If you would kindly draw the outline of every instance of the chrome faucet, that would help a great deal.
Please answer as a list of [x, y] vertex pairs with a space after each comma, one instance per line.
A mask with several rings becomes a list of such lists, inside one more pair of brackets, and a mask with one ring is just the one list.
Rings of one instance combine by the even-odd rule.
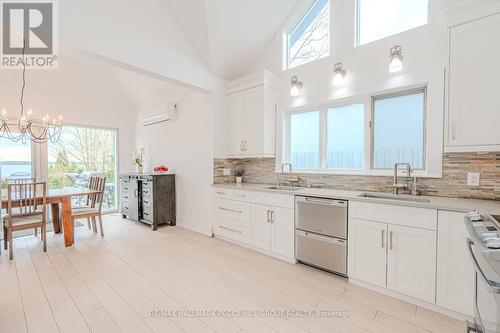
[[[293, 168], [291, 163], [282, 163], [281, 168], [281, 174], [285, 173], [288, 174], [288, 183], [290, 187], [293, 187], [293, 184], [299, 181], [299, 179], [297, 178], [291, 178], [292, 171], [292, 167]], [[277, 172], [277, 187], [281, 186], [280, 185], [279, 175]], [[288, 165], [288, 171], [287, 168], [286, 168]]]
[[[281, 173], [292, 173], [292, 164], [290, 163], [282, 163], [281, 168]], [[288, 166], [289, 168], [287, 172], [285, 172], [285, 167]]]
[[398, 173], [400, 165], [401, 166], [405, 166], [406, 173], [406, 177], [410, 177], [411, 175], [411, 165], [408, 163], [396, 163], [394, 166], [394, 175], [393, 184], [392, 186], [394, 190], [394, 194], [399, 194], [399, 189], [408, 189], [409, 187], [408, 181], [404, 182], [400, 182]]

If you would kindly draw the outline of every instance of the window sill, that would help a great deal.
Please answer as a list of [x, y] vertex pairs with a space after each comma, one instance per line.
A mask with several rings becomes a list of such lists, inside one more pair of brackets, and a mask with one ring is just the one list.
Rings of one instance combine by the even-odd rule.
[[[316, 170], [296, 169], [292, 169], [293, 173], [298, 174], [311, 174], [326, 175], [359, 176], [384, 176], [391, 177], [395, 174], [393, 170], [324, 170]], [[426, 170], [417, 170], [412, 173], [412, 177], [415, 176], [419, 178], [442, 178], [442, 173], [430, 173]], [[281, 173], [281, 167], [274, 170], [278, 173]]]

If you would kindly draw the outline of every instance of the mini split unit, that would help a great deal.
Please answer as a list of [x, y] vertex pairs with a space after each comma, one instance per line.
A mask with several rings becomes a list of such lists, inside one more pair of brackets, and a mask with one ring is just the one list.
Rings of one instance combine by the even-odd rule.
[[163, 122], [166, 122], [175, 120], [177, 112], [177, 103], [167, 103], [169, 104], [164, 104], [157, 106], [153, 108], [152, 116], [142, 119], [141, 122], [143, 126], [148, 126], [156, 124]]

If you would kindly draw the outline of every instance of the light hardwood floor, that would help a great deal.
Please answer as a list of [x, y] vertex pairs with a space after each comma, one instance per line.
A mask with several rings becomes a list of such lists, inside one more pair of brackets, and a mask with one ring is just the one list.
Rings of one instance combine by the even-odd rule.
[[[92, 233], [85, 227], [75, 228], [75, 246], [65, 249], [62, 235], [48, 234], [48, 252], [43, 254], [41, 241], [33, 236], [15, 239], [14, 261], [9, 261], [4, 250], [0, 259], [0, 332], [157, 332], [374, 332], [393, 333], [434, 332], [445, 333], [464, 332], [463, 323], [404, 302], [350, 284], [344, 280], [306, 266], [288, 264], [215, 238], [208, 238], [178, 227], [164, 227], [153, 233], [147, 226], [128, 220], [122, 220], [119, 215], [111, 215], [104, 218], [105, 238]], [[168, 310], [275, 311], [297, 310], [304, 311], [339, 311], [348, 313], [347, 317], [254, 317], [234, 316], [196, 317], [166, 316]]]

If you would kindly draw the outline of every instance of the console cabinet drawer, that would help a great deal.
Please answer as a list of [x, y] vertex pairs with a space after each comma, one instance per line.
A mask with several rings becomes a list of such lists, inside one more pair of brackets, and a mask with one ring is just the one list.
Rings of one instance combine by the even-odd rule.
[[252, 203], [257, 204], [276, 207], [287, 208], [294, 209], [294, 196], [287, 194], [276, 194], [261, 192], [252, 192]]
[[215, 216], [218, 217], [230, 220], [249, 224], [251, 217], [251, 210], [250, 203], [243, 202], [232, 200], [221, 199], [215, 198]]

